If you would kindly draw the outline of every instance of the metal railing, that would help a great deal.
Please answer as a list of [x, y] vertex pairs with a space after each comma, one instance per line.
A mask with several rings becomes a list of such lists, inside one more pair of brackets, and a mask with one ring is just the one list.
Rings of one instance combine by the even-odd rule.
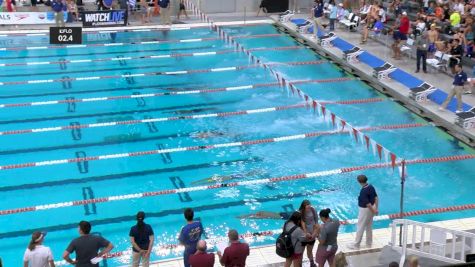
[[[465, 263], [465, 254], [475, 253], [475, 234], [469, 232], [454, 230], [405, 219], [397, 219], [392, 222], [391, 244], [392, 248], [400, 252], [401, 256], [400, 266], [403, 266], [407, 254], [416, 255], [422, 257], [427, 257], [436, 260], [449, 263]], [[401, 236], [401, 243], [399, 243], [398, 233], [400, 227], [402, 227]]]

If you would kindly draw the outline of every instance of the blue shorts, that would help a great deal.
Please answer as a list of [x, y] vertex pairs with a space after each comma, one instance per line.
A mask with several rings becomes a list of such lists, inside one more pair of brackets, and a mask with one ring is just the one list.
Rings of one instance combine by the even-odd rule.
[[407, 40], [407, 35], [398, 31], [395, 31], [393, 35], [393, 38], [396, 40]]
[[428, 52], [432, 53], [436, 52], [436, 47], [435, 43], [430, 43], [432, 44], [429, 44], [428, 48]]

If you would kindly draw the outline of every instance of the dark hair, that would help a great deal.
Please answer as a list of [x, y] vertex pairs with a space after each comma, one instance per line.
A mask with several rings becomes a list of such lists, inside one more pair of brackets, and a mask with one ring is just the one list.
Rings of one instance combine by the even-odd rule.
[[358, 175], [357, 178], [358, 182], [361, 183], [366, 183], [368, 181], [368, 177], [367, 179], [366, 175]]
[[32, 235], [31, 239], [29, 243], [28, 248], [31, 251], [33, 251], [38, 243], [43, 239], [41, 238], [40, 240], [40, 238], [42, 235], [42, 233], [38, 231], [35, 231]]
[[185, 208], [184, 215], [185, 219], [188, 221], [192, 221], [194, 217], [194, 212], [191, 208], [187, 208], [186, 210]]
[[299, 226], [301, 222], [302, 217], [300, 212], [298, 211], [294, 211], [296, 212], [293, 212], [291, 216], [288, 220], [287, 223], [289, 222], [293, 222], [296, 226]]
[[309, 200], [305, 199], [306, 200], [303, 200], [299, 208], [299, 212], [303, 215], [305, 211], [306, 206], [311, 205], [311, 204]]
[[89, 222], [85, 221], [81, 221], [79, 224], [79, 227], [81, 231], [85, 234], [89, 234], [91, 230], [91, 224]]
[[231, 241], [235, 241], [239, 240], [239, 236], [237, 231], [233, 229], [230, 229], [228, 233], [228, 236]]
[[145, 225], [144, 221], [145, 217], [145, 213], [143, 211], [139, 211], [136, 216], [137, 222], [137, 227], [139, 231], [141, 231], [145, 230], [144, 224]]
[[399, 263], [398, 263], [394, 261], [388, 264], [390, 265], [387, 267], [399, 267]]
[[332, 211], [328, 208], [324, 209], [323, 209], [319, 212], [319, 216], [325, 218], [329, 218], [329, 215], [331, 212]]

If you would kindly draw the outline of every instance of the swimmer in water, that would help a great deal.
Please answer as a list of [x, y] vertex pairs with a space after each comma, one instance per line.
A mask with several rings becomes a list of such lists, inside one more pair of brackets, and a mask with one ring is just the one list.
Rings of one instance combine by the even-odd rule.
[[277, 212], [263, 211], [259, 211], [255, 213], [236, 216], [236, 218], [241, 219], [267, 219], [284, 220], [288, 220], [291, 216], [294, 211], [295, 213], [295, 210], [292, 204], [288, 204], [290, 205], [285, 205], [283, 206], [284, 212]]
[[212, 130], [210, 131], [198, 132], [190, 134], [190, 137], [195, 138], [208, 138], [215, 137], [224, 136], [227, 134], [225, 133], [220, 131]]
[[199, 109], [183, 110], [179, 110], [164, 112], [162, 113], [170, 113], [178, 115], [184, 115], [196, 113], [206, 111], [216, 110], [216, 108], [197, 108]]
[[255, 169], [257, 170], [253, 170], [246, 173], [242, 173], [227, 175], [214, 175], [211, 177], [191, 182], [191, 185], [203, 185], [217, 183], [223, 183], [238, 179], [240, 179], [251, 176], [264, 175], [262, 174], [267, 173], [264, 170], [260, 169]]

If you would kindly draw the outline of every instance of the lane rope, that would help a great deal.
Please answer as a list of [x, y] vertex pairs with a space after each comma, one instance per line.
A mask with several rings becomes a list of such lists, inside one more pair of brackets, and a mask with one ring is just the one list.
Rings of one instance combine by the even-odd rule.
[[[129, 61], [147, 59], [175, 58], [185, 57], [204, 56], [220, 55], [221, 54], [234, 53], [235, 51], [233, 48], [228, 50], [211, 51], [188, 53], [164, 54], [159, 54], [143, 56], [129, 57], [114, 57], [91, 59], [65, 60], [61, 61], [42, 61], [30, 62], [8, 63], [0, 63], [0, 67], [28, 66], [45, 65], [52, 65], [86, 63], [98, 62], [121, 61]], [[307, 49], [306, 47], [300, 46], [284, 46], [286, 47], [257, 48], [252, 51], [262, 51], [271, 50], [280, 51], [302, 49]], [[124, 54], [130, 53], [126, 51]]]
[[[249, 110], [233, 111], [217, 113], [210, 113], [193, 115], [168, 117], [154, 118], [150, 118], [138, 120], [114, 121], [101, 123], [83, 124], [76, 125], [58, 126], [39, 128], [26, 129], [14, 130], [0, 131], [0, 135], [14, 135], [34, 133], [50, 132], [67, 130], [80, 129], [105, 127], [109, 127], [123, 125], [128, 125], [159, 122], [196, 119], [212, 118], [217, 117], [226, 117], [244, 115], [249, 115], [261, 113], [273, 112], [299, 108], [308, 107], [306, 104], [297, 104], [295, 105], [281, 106], [266, 108], [253, 109]], [[321, 102], [324, 104], [333, 104], [348, 105], [381, 102], [385, 100], [381, 98], [374, 98], [372, 99], [365, 99], [351, 100], [335, 101]]]
[[[347, 133], [351, 133], [351, 131], [332, 130], [334, 131], [321, 131], [270, 138], [242, 141], [227, 143], [222, 143], [207, 145], [181, 147], [143, 151], [119, 153], [85, 157], [54, 160], [50, 160], [35, 162], [24, 163], [5, 165], [0, 166], [0, 170], [7, 170], [33, 167], [59, 165], [64, 164], [81, 162], [113, 159], [142, 156], [190, 151], [194, 151], [244, 146], [248, 146], [262, 144], [276, 143], [309, 138]], [[378, 126], [361, 128], [358, 130], [363, 131], [392, 130], [414, 128], [427, 126], [427, 124], [417, 123], [412, 124], [402, 124]]]
[[[0, 86], [10, 85], [31, 84], [37, 84], [59, 82], [82, 81], [109, 79], [127, 78], [136, 77], [154, 76], [161, 75], [182, 75], [198, 73], [217, 72], [234, 71], [251, 68], [256, 68], [261, 66], [257, 64], [253, 64], [251, 65], [233, 66], [216, 68], [206, 69], [183, 70], [150, 72], [142, 73], [129, 74], [115, 75], [93, 76], [79, 77], [68, 78], [54, 79], [32, 80], [22, 81], [12, 81], [0, 82]], [[297, 62], [277, 63], [270, 63], [267, 65], [278, 66], [288, 66], [311, 65], [316, 65], [328, 63], [328, 61], [324, 60], [318, 60], [314, 61]]]
[[[76, 99], [67, 99], [31, 102], [0, 104], [0, 108], [24, 107], [35, 106], [49, 105], [69, 103], [89, 102], [106, 101], [110, 101], [124, 99], [157, 97], [175, 95], [202, 94], [211, 93], [215, 93], [233, 91], [243, 90], [258, 89], [266, 87], [279, 86], [279, 83], [264, 83], [260, 84], [257, 84], [238, 86], [217, 88], [211, 89], [189, 90], [187, 91], [165, 92], [147, 94], [127, 95], [104, 97], [99, 97]], [[344, 78], [339, 78], [316, 80], [308, 80], [294, 81], [302, 84], [307, 83], [330, 83], [350, 81], [355, 79], [348, 77], [349, 78]]]
[[[220, 40], [220, 38], [214, 37], [210, 37], [208, 38], [180, 39], [170, 40], [157, 40], [151, 41], [129, 42], [105, 43], [90, 44], [70, 45], [55, 45], [33, 46], [26, 46], [10, 47], [6, 47], [0, 48], [0, 51], [12, 51], [35, 50], [60, 49], [84, 48], [97, 47], [104, 47], [136, 45], [147, 45], [162, 44], [183, 43], [187, 43], [209, 41]], [[241, 38], [265, 38], [282, 36], [279, 34], [260, 34], [258, 35], [251, 35], [235, 36], [236, 39]]]

